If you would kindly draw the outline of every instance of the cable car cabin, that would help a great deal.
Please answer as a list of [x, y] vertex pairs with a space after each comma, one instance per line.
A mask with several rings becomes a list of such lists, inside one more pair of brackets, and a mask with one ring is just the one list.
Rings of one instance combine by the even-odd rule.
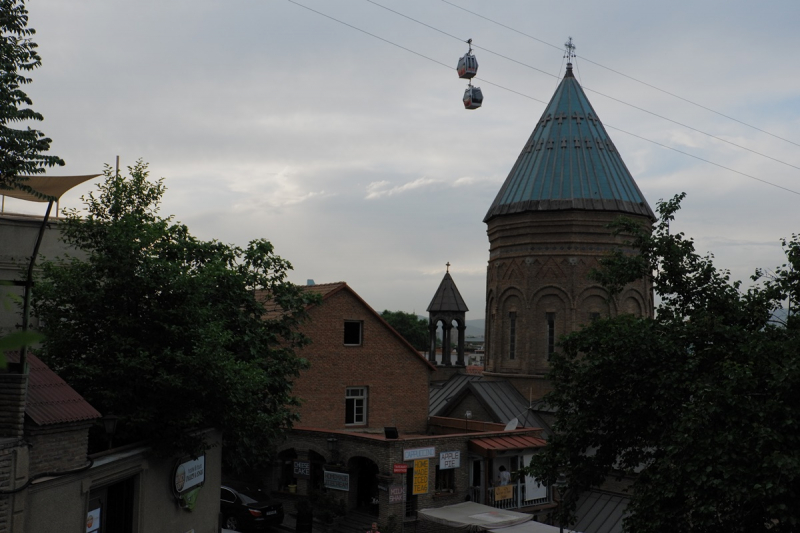
[[466, 109], [475, 109], [480, 108], [483, 100], [483, 96], [480, 87], [469, 86], [465, 91], [463, 99], [464, 105]]
[[459, 59], [457, 67], [459, 78], [470, 79], [474, 77], [477, 73], [478, 67], [478, 63], [474, 55], [468, 53]]

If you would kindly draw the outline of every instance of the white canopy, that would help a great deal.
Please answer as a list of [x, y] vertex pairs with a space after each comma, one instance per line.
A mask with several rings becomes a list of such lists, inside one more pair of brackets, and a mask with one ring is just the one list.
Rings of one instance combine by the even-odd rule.
[[465, 502], [439, 508], [419, 510], [419, 517], [436, 523], [473, 532], [510, 526], [523, 523], [532, 519], [532, 515], [506, 510], [498, 509], [488, 506], [472, 502]]
[[497, 509], [492, 507], [472, 502], [463, 503], [432, 509], [424, 509], [417, 512], [420, 518], [440, 524], [472, 532], [489, 531], [493, 533], [556, 533], [560, 528], [532, 521], [532, 515], [508, 510]]
[[[524, 523], [504, 528], [496, 529], [490, 529], [491, 533], [555, 533], [560, 531], [559, 527], [533, 521], [529, 521]], [[572, 530], [563, 529], [565, 533], [577, 533]]]

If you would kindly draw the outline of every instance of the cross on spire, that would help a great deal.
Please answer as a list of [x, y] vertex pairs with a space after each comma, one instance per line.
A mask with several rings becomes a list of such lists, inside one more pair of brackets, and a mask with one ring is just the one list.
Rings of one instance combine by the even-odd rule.
[[447, 269], [447, 273], [449, 273], [449, 268], [451, 265], [449, 262], [449, 260], [446, 264]]
[[575, 57], [575, 52], [576, 47], [573, 43], [571, 35], [568, 40], [565, 44], [565, 53], [564, 58], [568, 59], [568, 63], [571, 63], [571, 59]]

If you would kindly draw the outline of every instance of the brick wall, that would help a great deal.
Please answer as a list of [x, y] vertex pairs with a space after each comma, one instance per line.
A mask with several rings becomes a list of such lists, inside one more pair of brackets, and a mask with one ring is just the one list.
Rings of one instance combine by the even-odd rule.
[[43, 472], [59, 472], [79, 468], [87, 464], [88, 435], [89, 423], [74, 423], [70, 424], [59, 424], [42, 427], [27, 427], [26, 438], [30, 445], [30, 476]]
[[[425, 432], [428, 404], [428, 386], [431, 367], [405, 343], [367, 306], [346, 288], [331, 295], [320, 304], [310, 309], [310, 322], [305, 325], [302, 331], [312, 339], [312, 344], [299, 351], [299, 355], [309, 360], [311, 367], [296, 380], [293, 392], [304, 401], [299, 411], [301, 418], [299, 425], [325, 429], [375, 430], [380, 432], [384, 426], [395, 426], [402, 432]], [[366, 425], [345, 425], [345, 394], [347, 387], [367, 387], [367, 412]], [[362, 344], [357, 346], [344, 345], [344, 324], [346, 320], [362, 322]]]
[[[13, 448], [8, 445], [4, 445], [0, 444], [0, 489], [11, 489], [11, 477], [13, 474]], [[12, 500], [14, 495], [0, 495], [0, 533], [6, 533], [10, 531], [11, 525]]]
[[23, 436], [24, 413], [28, 378], [27, 374], [4, 373], [0, 375], [0, 438], [16, 438]]
[[[606, 253], [623, 245], [624, 237], [612, 235], [606, 226], [620, 215], [612, 212], [571, 210], [532, 212], [496, 217], [489, 222], [487, 231], [490, 243], [490, 257], [487, 272], [486, 343], [485, 376], [497, 378], [517, 377], [513, 384], [527, 397], [540, 398], [548, 389], [546, 375], [549, 369], [548, 356], [548, 313], [552, 314], [556, 341], [562, 335], [576, 330], [590, 321], [594, 313], [600, 316], [613, 316], [620, 313], [633, 313], [639, 316], [653, 316], [652, 287], [644, 280], [629, 284], [616, 298], [610, 298], [602, 287], [588, 279], [589, 271], [599, 266], [599, 261]], [[510, 337], [512, 313], [516, 331], [513, 355]], [[645, 217], [630, 216], [646, 225], [650, 223]]]

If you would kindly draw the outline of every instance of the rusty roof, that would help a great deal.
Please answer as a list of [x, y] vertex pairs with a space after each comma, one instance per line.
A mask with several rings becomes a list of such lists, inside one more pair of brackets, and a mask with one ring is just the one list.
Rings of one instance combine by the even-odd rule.
[[[28, 388], [25, 414], [38, 426], [93, 420], [103, 416], [79, 394], [45, 364], [34, 355], [28, 353], [29, 373]], [[7, 353], [9, 361], [16, 362], [20, 359], [18, 352]]]
[[[346, 282], [333, 282], [320, 284], [299, 286], [302, 291], [321, 295], [323, 301], [333, 293], [347, 286]], [[268, 319], [276, 318], [283, 314], [283, 309], [273, 300], [269, 296], [268, 290], [258, 290], [256, 293], [256, 298], [262, 300], [265, 309], [265, 313], [264, 317]]]
[[498, 455], [498, 452], [544, 447], [547, 442], [543, 439], [529, 433], [527, 434], [510, 434], [506, 436], [492, 437], [473, 439], [469, 441], [469, 450], [485, 457], [492, 458]]

